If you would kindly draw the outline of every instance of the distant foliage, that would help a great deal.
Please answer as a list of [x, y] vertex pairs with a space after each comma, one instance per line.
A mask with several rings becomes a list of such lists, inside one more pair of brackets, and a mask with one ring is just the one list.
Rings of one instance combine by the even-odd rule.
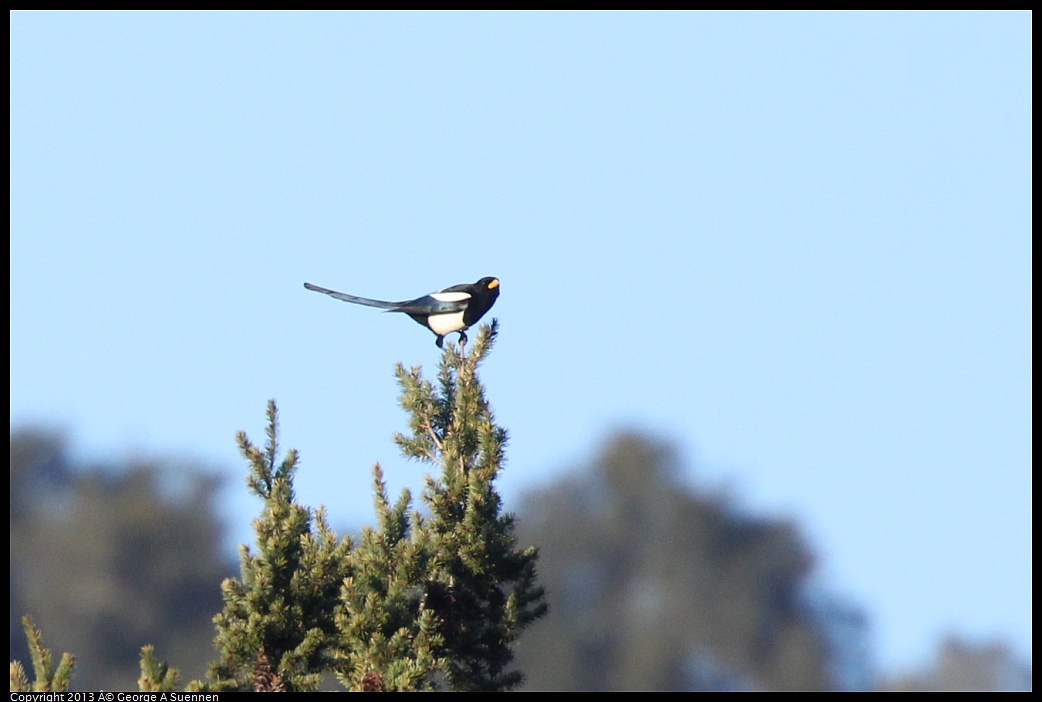
[[1032, 690], [1032, 667], [1030, 662], [1019, 657], [1007, 643], [1001, 640], [977, 641], [954, 635], [948, 635], [939, 643], [934, 660], [923, 669], [894, 676], [886, 682], [884, 689], [891, 691], [916, 692], [1026, 692]]
[[541, 544], [541, 578], [551, 596], [552, 615], [528, 637], [518, 651], [523, 666], [532, 672], [527, 689], [592, 690], [822, 690], [846, 687], [836, 667], [840, 642], [833, 634], [830, 618], [840, 615], [847, 631], [862, 620], [858, 614], [816, 601], [808, 585], [815, 559], [794, 522], [746, 515], [724, 496], [696, 492], [682, 482], [677, 456], [669, 446], [633, 432], [613, 436], [585, 469], [529, 495], [524, 504], [524, 538]]
[[113, 463], [85, 466], [69, 460], [63, 438], [52, 432], [25, 430], [12, 433], [10, 448], [11, 492], [11, 638], [11, 656], [26, 662], [31, 656], [19, 620], [27, 612], [58, 648], [77, 653], [77, 671], [73, 682], [77, 689], [135, 689], [140, 673], [138, 660], [143, 643], [172, 655], [193, 675], [203, 674], [211, 656], [212, 618], [222, 605], [218, 583], [232, 571], [221, 552], [222, 528], [215, 506], [220, 486], [218, 479], [196, 466], [182, 462], [151, 462]]

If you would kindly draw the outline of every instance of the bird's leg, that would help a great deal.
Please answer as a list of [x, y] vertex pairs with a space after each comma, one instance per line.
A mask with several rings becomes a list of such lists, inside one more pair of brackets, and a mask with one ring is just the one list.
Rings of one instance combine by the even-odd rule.
[[467, 342], [468, 338], [465, 332], [461, 330], [459, 333], [460, 348], [462, 353]]
[[443, 346], [444, 336], [442, 335], [438, 335], [436, 339], [436, 345], [440, 350]]

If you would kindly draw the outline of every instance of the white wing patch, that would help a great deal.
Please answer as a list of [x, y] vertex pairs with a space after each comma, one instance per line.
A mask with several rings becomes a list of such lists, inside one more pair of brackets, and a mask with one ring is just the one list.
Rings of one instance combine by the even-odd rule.
[[466, 292], [437, 292], [430, 295], [433, 299], [443, 302], [456, 302], [470, 299], [472, 295]]

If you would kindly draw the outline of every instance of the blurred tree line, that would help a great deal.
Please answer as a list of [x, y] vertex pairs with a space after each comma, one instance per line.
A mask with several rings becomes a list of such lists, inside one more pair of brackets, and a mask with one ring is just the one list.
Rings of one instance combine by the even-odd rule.
[[236, 573], [237, 566], [221, 549], [223, 532], [214, 502], [220, 481], [198, 466], [182, 463], [135, 462], [85, 466], [72, 462], [63, 437], [51, 432], [28, 430], [12, 433], [10, 441], [10, 656], [28, 666], [29, 657], [20, 617], [30, 613], [53, 649], [75, 654], [74, 689], [137, 690], [140, 647], [152, 643], [188, 675], [201, 677], [212, 658], [213, 616], [222, 609], [221, 580]]
[[522, 640], [518, 656], [533, 689], [681, 690], [816, 690], [854, 687], [856, 671], [839, 671], [838, 664], [861, 646], [863, 630], [861, 613], [816, 599], [808, 586], [815, 560], [794, 523], [745, 515], [723, 495], [702, 494], [683, 485], [679, 459], [668, 445], [634, 434], [620, 434], [612, 438], [587, 468], [527, 497], [521, 512], [522, 539], [540, 545], [540, 580], [550, 593], [551, 617]]
[[[539, 581], [547, 590], [551, 613], [524, 635], [517, 652], [528, 690], [812, 690], [817, 689], [976, 690], [1031, 689], [1031, 668], [1003, 644], [946, 639], [930, 667], [885, 680], [874, 677], [867, 637], [867, 618], [857, 607], [821, 593], [814, 584], [814, 555], [794, 522], [744, 513], [727, 495], [700, 491], [684, 484], [682, 464], [671, 446], [636, 433], [620, 433], [609, 440], [586, 466], [527, 496], [518, 509], [520, 543], [540, 547]], [[223, 607], [219, 583], [238, 569], [229, 555], [221, 553], [222, 533], [214, 502], [219, 480], [195, 465], [152, 462], [83, 466], [70, 460], [63, 438], [53, 433], [26, 429], [11, 433], [10, 658], [27, 661], [21, 615], [31, 613], [53, 649], [77, 654], [74, 689], [136, 689], [140, 646], [150, 643], [189, 678], [201, 676], [213, 654], [213, 617]]]
[[1030, 691], [1032, 687], [1032, 672], [1030, 664], [1018, 658], [1009, 645], [1002, 641], [968, 641], [956, 636], [948, 635], [940, 643], [932, 661], [923, 669], [894, 675], [886, 680], [884, 688], [889, 691], [934, 691], [953, 692], [966, 690], [1011, 692], [1020, 691]]

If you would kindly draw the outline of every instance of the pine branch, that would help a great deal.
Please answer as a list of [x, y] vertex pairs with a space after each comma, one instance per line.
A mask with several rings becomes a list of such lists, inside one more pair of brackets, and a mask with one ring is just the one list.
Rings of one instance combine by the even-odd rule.
[[30, 683], [20, 662], [11, 662], [11, 691], [26, 692], [63, 692], [68, 689], [75, 663], [75, 657], [69, 653], [64, 653], [57, 669], [53, 669], [53, 659], [51, 651], [44, 646], [42, 632], [37, 628], [29, 614], [22, 618], [23, 629], [27, 638], [34, 671], [35, 680]]
[[173, 691], [181, 673], [176, 669], [168, 668], [167, 664], [156, 659], [154, 655], [154, 647], [150, 645], [142, 646], [140, 663], [141, 669], [141, 675], [138, 681], [139, 690], [143, 692], [168, 692]]

